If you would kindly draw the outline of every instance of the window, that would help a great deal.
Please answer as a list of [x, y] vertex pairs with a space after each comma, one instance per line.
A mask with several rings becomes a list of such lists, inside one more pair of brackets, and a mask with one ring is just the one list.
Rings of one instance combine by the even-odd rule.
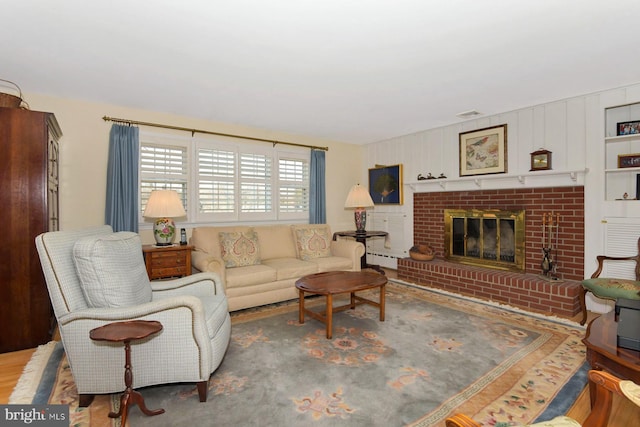
[[307, 149], [290, 148], [286, 150], [241, 141], [234, 144], [205, 138], [177, 138], [141, 133], [140, 182], [141, 214], [153, 189], [175, 189], [181, 195], [188, 217], [188, 223], [249, 221], [308, 220], [309, 194], [309, 153]]
[[242, 153], [239, 160], [240, 182], [240, 212], [245, 213], [254, 212], [267, 213], [272, 211], [272, 186], [271, 179], [272, 159], [264, 155]]
[[152, 190], [159, 189], [167, 189], [176, 190], [181, 198], [185, 209], [188, 205], [188, 174], [187, 151], [186, 146], [166, 146], [148, 143], [141, 141], [140, 148], [140, 201], [141, 215], [143, 213]]
[[280, 212], [285, 213], [297, 213], [308, 212], [309, 206], [309, 168], [308, 161], [304, 161], [299, 159], [285, 158], [280, 158], [278, 170], [279, 172], [279, 202]]
[[201, 213], [235, 213], [235, 208], [236, 152], [210, 149], [200, 149], [198, 152], [198, 179], [197, 183], [198, 193], [198, 211]]

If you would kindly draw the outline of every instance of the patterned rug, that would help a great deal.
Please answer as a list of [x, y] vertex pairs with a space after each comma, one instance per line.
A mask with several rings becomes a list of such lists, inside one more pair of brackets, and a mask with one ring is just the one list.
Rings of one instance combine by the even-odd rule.
[[[547, 419], [566, 412], [586, 383], [585, 349], [581, 341], [585, 329], [570, 321], [531, 314], [517, 309], [492, 304], [394, 281], [387, 286], [386, 321], [379, 322], [377, 307], [364, 306], [334, 314], [333, 340], [326, 340], [324, 326], [312, 318], [299, 325], [296, 301], [233, 313], [232, 340], [223, 363], [209, 380], [209, 401], [200, 404], [193, 384], [182, 384], [148, 387], [140, 390], [149, 408], [165, 408], [165, 414], [147, 418], [136, 406], [130, 409], [129, 421], [132, 426], [170, 426], [188, 422], [199, 425], [271, 426], [442, 426], [450, 413], [462, 412], [487, 426], [501, 427]], [[61, 344], [51, 343], [36, 351], [9, 403], [65, 403], [70, 405], [71, 426], [119, 425], [105, 415], [119, 404], [119, 395], [98, 396], [89, 408], [79, 409], [73, 380]], [[318, 310], [324, 305], [324, 298], [312, 298], [307, 305]], [[369, 297], [377, 298], [376, 290]]]

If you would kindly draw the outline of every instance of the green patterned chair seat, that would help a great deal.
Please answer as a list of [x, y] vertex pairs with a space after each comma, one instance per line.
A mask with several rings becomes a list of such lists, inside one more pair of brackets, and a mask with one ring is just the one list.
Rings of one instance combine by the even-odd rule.
[[640, 282], [627, 279], [603, 278], [596, 278], [592, 279], [588, 279], [581, 282], [582, 286], [595, 295], [601, 298], [616, 300], [622, 298], [640, 300]]

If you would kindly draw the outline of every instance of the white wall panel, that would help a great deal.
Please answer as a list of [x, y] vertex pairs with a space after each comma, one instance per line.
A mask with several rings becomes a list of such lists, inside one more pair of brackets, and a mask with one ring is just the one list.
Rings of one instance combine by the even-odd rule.
[[533, 118], [533, 130], [532, 134], [534, 147], [541, 148], [539, 147], [544, 147], [545, 137], [545, 120], [546, 116], [545, 109], [545, 105], [541, 106], [536, 106], [532, 108]]
[[[586, 151], [584, 148], [586, 145], [586, 115], [585, 99], [582, 98], [578, 99], [571, 99], [567, 101], [567, 115], [566, 138], [566, 143], [562, 146], [556, 147], [557, 154], [562, 156], [565, 162], [567, 169], [579, 169], [585, 165], [585, 159]], [[556, 160], [556, 152], [554, 152], [552, 160], [555, 168]]]
[[397, 259], [407, 257], [408, 251], [413, 244], [406, 241], [406, 236], [410, 235], [411, 227], [408, 223], [407, 215], [403, 213], [376, 213], [372, 215], [372, 220], [368, 229], [378, 231], [386, 231], [389, 235], [388, 239], [382, 238], [377, 238], [367, 239], [367, 260], [368, 264], [379, 265], [383, 267], [397, 269]]
[[567, 142], [567, 105], [566, 101], [561, 101], [548, 104], [545, 107], [545, 115], [544, 130], [545, 134], [542, 147], [552, 152], [552, 167], [557, 170], [567, 169], [567, 159], [565, 155], [565, 149]]

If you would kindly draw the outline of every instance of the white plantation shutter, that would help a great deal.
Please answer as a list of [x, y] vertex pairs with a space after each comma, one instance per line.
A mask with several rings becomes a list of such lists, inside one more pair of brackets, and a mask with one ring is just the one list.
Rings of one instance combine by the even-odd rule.
[[198, 152], [198, 211], [201, 213], [231, 213], [235, 212], [236, 164], [236, 153], [232, 151], [209, 149], [200, 149]]
[[280, 158], [278, 171], [279, 175], [278, 183], [279, 185], [279, 208], [281, 213], [307, 213], [309, 208], [309, 162], [301, 159], [285, 158]]
[[271, 157], [259, 154], [250, 154], [242, 153], [240, 156], [240, 162], [239, 166], [240, 174], [240, 212], [245, 213], [267, 213], [272, 212], [272, 184], [271, 179], [272, 161]]
[[183, 146], [167, 146], [150, 144], [142, 142], [140, 150], [140, 197], [141, 215], [144, 211], [152, 190], [164, 189], [177, 191], [182, 200], [183, 204], [186, 210], [188, 198], [188, 163], [187, 148]]

